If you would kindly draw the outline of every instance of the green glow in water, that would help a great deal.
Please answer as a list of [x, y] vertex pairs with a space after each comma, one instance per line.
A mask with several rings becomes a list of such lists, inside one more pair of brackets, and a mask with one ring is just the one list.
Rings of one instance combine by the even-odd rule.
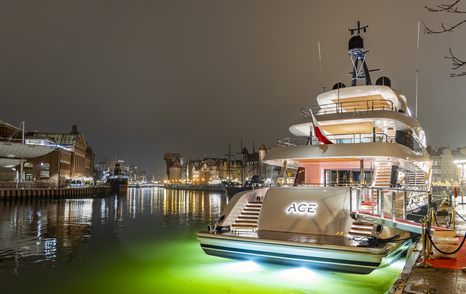
[[383, 293], [387, 291], [399, 275], [404, 264], [403, 259], [385, 268], [377, 270], [368, 275], [347, 274], [301, 268], [297, 268], [230, 260], [206, 255], [191, 234], [189, 238], [184, 237], [158, 242], [150, 242], [128, 246], [125, 254], [117, 253], [115, 258], [109, 258], [106, 262], [98, 261], [93, 271], [85, 274], [81, 271], [70, 279], [64, 281], [66, 285], [73, 285], [71, 289], [67, 287], [61, 290], [68, 292], [71, 290], [75, 293], [122, 293]]

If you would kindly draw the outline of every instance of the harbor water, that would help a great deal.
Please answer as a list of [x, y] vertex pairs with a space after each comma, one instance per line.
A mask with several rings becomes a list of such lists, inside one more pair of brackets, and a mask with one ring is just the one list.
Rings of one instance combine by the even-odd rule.
[[228, 201], [226, 194], [198, 191], [168, 190], [161, 188], [146, 188], [142, 189], [129, 189], [127, 195], [92, 199], [46, 200], [0, 201], [0, 277], [1, 293], [310, 293], [385, 293], [400, 275], [405, 260], [400, 260], [385, 268], [377, 270], [368, 275], [346, 274], [302, 268], [262, 264], [257, 264], [250, 261], [236, 261], [205, 255], [195, 238], [195, 231], [205, 228], [217, 218]]

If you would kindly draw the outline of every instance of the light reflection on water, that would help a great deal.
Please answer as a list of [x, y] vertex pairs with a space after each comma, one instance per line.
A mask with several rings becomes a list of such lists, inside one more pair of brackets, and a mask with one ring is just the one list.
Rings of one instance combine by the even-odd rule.
[[[0, 201], [0, 274], [4, 276], [12, 273], [16, 275], [20, 273], [22, 269], [38, 267], [57, 262], [71, 260], [75, 258], [83, 258], [91, 249], [87, 244], [90, 239], [97, 238], [100, 246], [117, 238], [124, 244], [127, 235], [132, 238], [149, 237], [148, 233], [193, 226], [197, 227], [205, 225], [218, 217], [222, 209], [228, 201], [225, 195], [214, 193], [157, 189], [129, 189], [127, 196], [116, 196], [94, 199], [75, 199], [50, 201], [34, 200], [25, 200], [18, 202]], [[132, 231], [127, 234], [128, 228]]]
[[217, 193], [155, 189], [130, 189], [126, 196], [91, 199], [48, 201], [0, 202], [0, 289], [9, 289], [0, 293], [23, 293], [30, 292], [65, 293], [213, 293], [226, 292], [239, 293], [379, 293], [387, 291], [401, 271], [405, 261], [401, 261], [367, 275], [355, 275], [227, 260], [204, 254], [194, 236], [194, 232], [212, 222], [218, 217], [229, 200], [225, 195]]

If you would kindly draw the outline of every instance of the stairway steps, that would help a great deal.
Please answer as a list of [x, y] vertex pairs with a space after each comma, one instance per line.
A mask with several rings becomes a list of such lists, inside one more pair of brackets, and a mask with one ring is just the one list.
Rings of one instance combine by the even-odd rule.
[[353, 229], [357, 230], [366, 231], [372, 232], [373, 228], [373, 226], [361, 225], [354, 225], [354, 223], [351, 227], [352, 231]]
[[237, 224], [235, 223], [231, 225], [233, 227], [238, 228], [242, 227], [240, 228], [255, 228], [258, 226], [255, 224]]
[[242, 215], [238, 216], [238, 219], [253, 219], [257, 220], [258, 218], [258, 216], [247, 216]]
[[260, 208], [263, 206], [260, 204], [247, 204], [246, 207], [256, 207]]
[[358, 220], [357, 220], [353, 222], [352, 225], [356, 225], [367, 226], [373, 226], [373, 224], [366, 222]]
[[257, 229], [259, 218], [260, 213], [262, 206], [262, 201], [250, 201], [245, 205], [240, 214], [235, 221], [231, 226], [234, 230], [238, 230], [253, 231]]
[[363, 231], [350, 230], [348, 233], [349, 235], [364, 236], [368, 237], [372, 235], [373, 234]]
[[238, 220], [233, 223], [236, 225], [257, 225], [257, 221], [251, 220]]
[[260, 212], [243, 212], [240, 214], [245, 215], [257, 215], [258, 217], [259, 213]]

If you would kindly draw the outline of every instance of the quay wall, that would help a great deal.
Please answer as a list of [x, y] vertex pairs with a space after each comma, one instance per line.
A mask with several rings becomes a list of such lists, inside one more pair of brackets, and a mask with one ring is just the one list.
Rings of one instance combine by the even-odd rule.
[[205, 191], [214, 192], [225, 192], [225, 188], [221, 185], [204, 185], [184, 184], [166, 184], [165, 183], [164, 188], [168, 189], [183, 190]]
[[104, 196], [110, 194], [110, 186], [101, 186], [99, 187], [68, 188], [43, 188], [17, 189], [13, 188], [7, 189], [0, 189], [0, 200], [6, 200], [25, 199], [29, 198], [38, 199], [59, 199], [82, 198], [90, 198]]

